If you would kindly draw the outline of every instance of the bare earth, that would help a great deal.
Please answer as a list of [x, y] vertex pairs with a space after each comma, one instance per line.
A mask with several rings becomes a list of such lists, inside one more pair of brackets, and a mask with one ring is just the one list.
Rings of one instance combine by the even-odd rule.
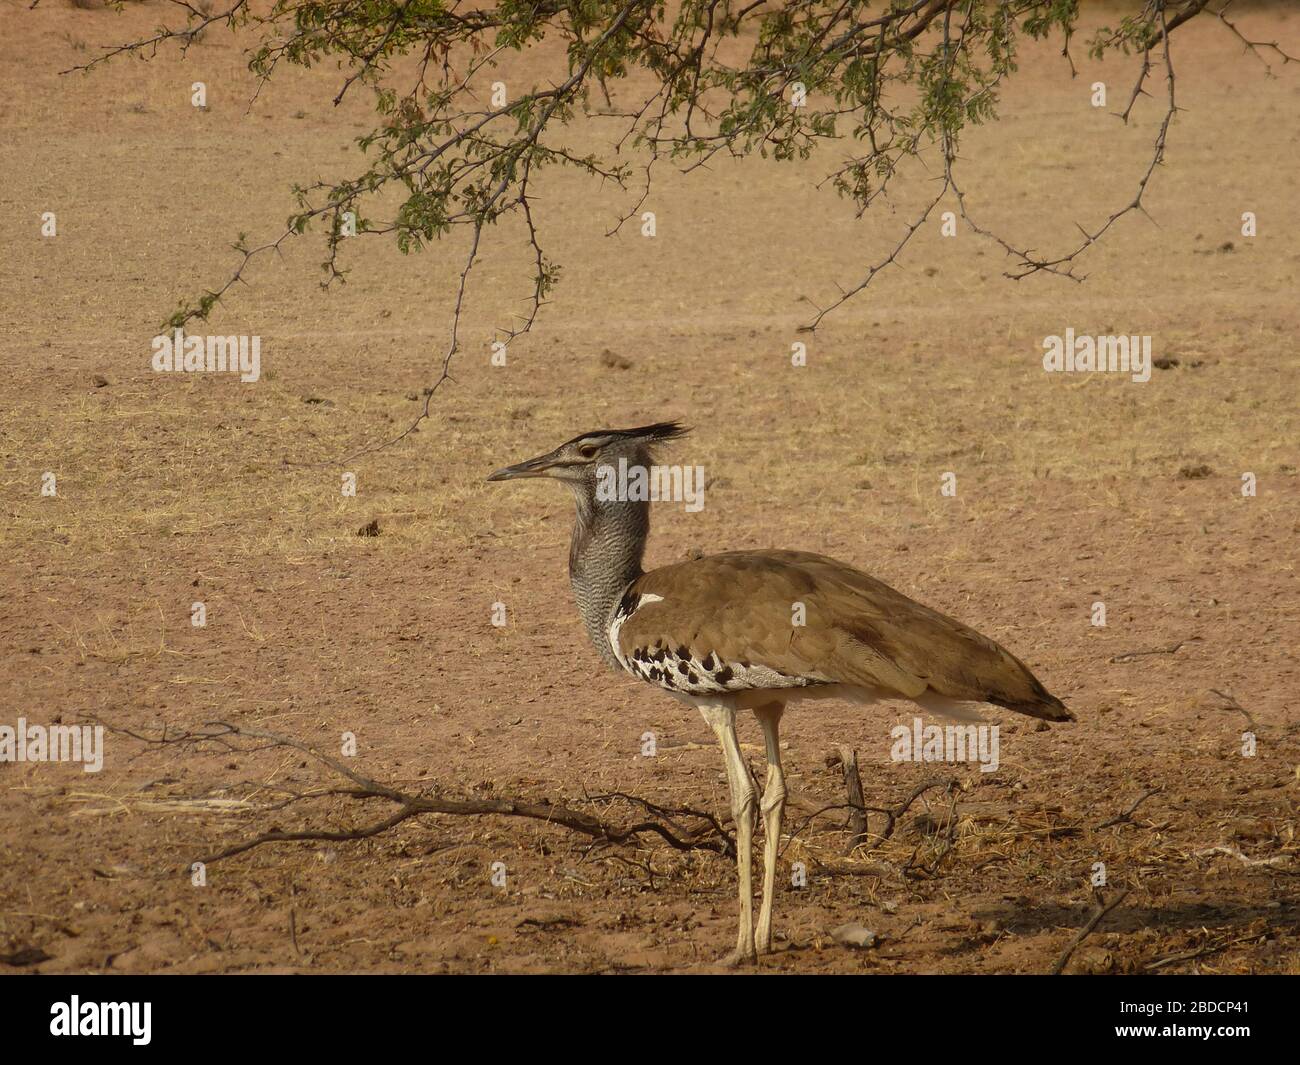
[[[92, 722], [148, 735], [218, 720], [286, 735], [333, 755], [355, 733], [357, 771], [407, 790], [561, 803], [626, 824], [638, 811], [590, 797], [615, 792], [726, 813], [722, 759], [692, 709], [599, 665], [574, 611], [565, 574], [570, 501], [554, 484], [484, 485], [486, 474], [586, 430], [676, 417], [697, 428], [674, 457], [708, 471], [704, 511], [659, 504], [648, 565], [720, 548], [799, 547], [844, 559], [1007, 644], [1079, 717], [1056, 727], [1001, 714], [1001, 769], [892, 762], [889, 731], [912, 707], [806, 703], [785, 717], [791, 792], [771, 972], [1046, 972], [1092, 912], [1094, 863], [1126, 897], [1070, 960], [1068, 972], [1300, 972], [1300, 713], [1297, 709], [1300, 332], [1295, 174], [1300, 163], [1300, 74], [1266, 70], [1217, 24], [1195, 22], [1174, 35], [1181, 111], [1141, 215], [1128, 216], [1083, 261], [1086, 284], [1046, 277], [1007, 281], [1000, 249], [966, 230], [947, 240], [929, 223], [901, 261], [811, 335], [796, 330], [894, 245], [935, 176], [918, 168], [904, 199], [861, 220], [817, 180], [833, 163], [722, 162], [686, 177], [662, 165], [649, 200], [659, 234], [607, 233], [639, 194], [554, 172], [539, 190], [542, 236], [565, 271], [555, 301], [499, 368], [488, 361], [494, 330], [527, 304], [527, 247], [516, 223], [503, 223], [470, 285], [463, 350], [418, 435], [344, 466], [333, 460], [408, 425], [441, 362], [463, 239], [408, 257], [374, 238], [349, 246], [350, 283], [323, 292], [312, 236], [257, 264], [209, 329], [262, 335], [262, 380], [152, 373], [149, 340], [176, 304], [227, 278], [238, 233], [273, 238], [292, 209], [290, 185], [360, 168], [352, 140], [370, 126], [361, 92], [332, 108], [336, 70], [288, 71], [256, 99], [236, 41], [214, 32], [189, 51], [60, 77], [58, 72], [158, 24], [162, 4], [108, 11], [0, 0], [0, 231], [5, 261], [0, 328], [0, 724]], [[728, 857], [655, 843], [604, 849], [563, 828], [514, 817], [425, 816], [361, 842], [277, 842], [209, 865], [204, 888], [182, 873], [190, 862], [268, 830], [355, 829], [392, 811], [337, 795], [285, 800], [346, 782], [298, 751], [159, 748], [110, 730], [101, 774], [72, 765], [0, 763], [0, 971], [707, 972], [734, 938], [735, 868]], [[1083, 60], [1073, 81], [1055, 43], [1029, 50], [1005, 95], [1003, 121], [966, 137], [963, 186], [982, 221], [1041, 250], [1061, 247], [1132, 197], [1162, 113], [1158, 96], [1118, 122], [1136, 67]], [[1042, 338], [1065, 331], [1152, 335], [1156, 357], [1178, 360], [1149, 381], [1042, 372]], [[879, 847], [844, 858], [846, 815], [843, 781], [833, 751], [857, 748], [868, 806], [898, 806], [923, 780], [956, 776], [963, 788], [926, 792]], [[1300, 52], [1300, 13], [1245, 9], [1242, 28]], [[510, 85], [557, 77], [563, 53], [553, 48], [497, 72]], [[841, 947], [829, 932], [852, 921], [882, 937], [871, 950]], [[208, 83], [209, 110], [189, 105], [191, 82]], [[1088, 105], [1096, 80], [1108, 83], [1111, 107]], [[575, 129], [575, 144], [596, 144], [596, 119]], [[58, 237], [39, 235], [43, 211], [57, 213]], [[794, 341], [808, 343], [808, 366], [790, 366]], [[1258, 214], [1258, 236], [1241, 236], [1242, 212]], [[357, 474], [356, 498], [340, 494], [343, 471]], [[939, 494], [943, 473], [956, 473], [957, 498]], [[207, 627], [190, 625], [194, 601], [207, 604]]]

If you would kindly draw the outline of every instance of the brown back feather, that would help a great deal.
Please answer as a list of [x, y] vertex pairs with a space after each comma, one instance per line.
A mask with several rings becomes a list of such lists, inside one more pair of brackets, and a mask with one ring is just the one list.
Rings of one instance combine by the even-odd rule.
[[[625, 623], [619, 635], [622, 654], [660, 642], [665, 646], [687, 646], [698, 659], [712, 653], [725, 661], [762, 665], [787, 675], [880, 689], [885, 693], [914, 699], [928, 689], [952, 699], [989, 702], [1047, 720], [1074, 720], [1068, 709], [1045, 689], [1022, 662], [990, 638], [911, 599], [882, 582], [833, 559], [797, 551], [728, 552], [661, 568], [639, 577], [632, 592], [661, 596], [664, 601], [645, 604]], [[793, 625], [794, 604], [803, 603], [806, 625]]]

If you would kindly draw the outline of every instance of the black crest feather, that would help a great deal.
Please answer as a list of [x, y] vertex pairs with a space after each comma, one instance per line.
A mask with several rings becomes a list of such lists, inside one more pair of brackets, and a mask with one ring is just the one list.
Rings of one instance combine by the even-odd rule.
[[692, 430], [675, 421], [667, 421], [641, 427], [618, 431], [628, 436], [641, 438], [651, 443], [663, 443], [683, 438]]
[[593, 438], [601, 438], [616, 437], [640, 440], [651, 446], [681, 439], [690, 433], [690, 429], [675, 421], [667, 421], [634, 428], [595, 430], [581, 434], [568, 443], [574, 443]]

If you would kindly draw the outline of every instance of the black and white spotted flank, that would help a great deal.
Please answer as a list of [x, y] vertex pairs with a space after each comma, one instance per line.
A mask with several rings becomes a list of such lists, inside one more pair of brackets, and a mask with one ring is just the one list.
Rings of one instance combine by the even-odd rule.
[[802, 687], [826, 682], [824, 678], [785, 675], [768, 667], [746, 662], [728, 662], [711, 652], [705, 652], [702, 657], [686, 646], [675, 646], [666, 638], [658, 638], [648, 645], [634, 648], [626, 655], [620, 647], [619, 635], [624, 623], [645, 603], [662, 601], [661, 597], [628, 592], [621, 599], [607, 629], [610, 646], [621, 667], [634, 676], [673, 692], [690, 695], [702, 695], [749, 690]]

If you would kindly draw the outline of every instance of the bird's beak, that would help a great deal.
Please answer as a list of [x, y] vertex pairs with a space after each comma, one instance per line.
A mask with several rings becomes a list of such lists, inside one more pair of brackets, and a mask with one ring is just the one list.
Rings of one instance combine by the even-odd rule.
[[551, 467], [552, 457], [550, 453], [501, 469], [488, 476], [487, 481], [491, 482], [530, 477], [544, 477]]

